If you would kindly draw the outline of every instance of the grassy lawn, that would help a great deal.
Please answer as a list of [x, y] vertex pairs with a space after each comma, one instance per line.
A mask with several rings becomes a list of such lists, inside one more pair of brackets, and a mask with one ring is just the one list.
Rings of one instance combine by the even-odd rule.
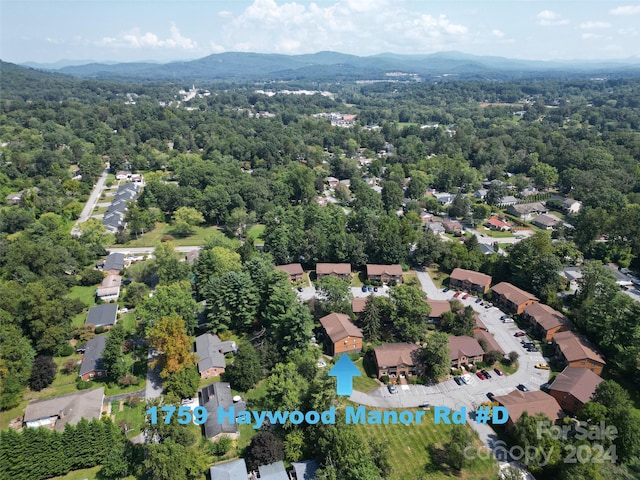
[[[95, 480], [99, 477], [97, 475], [101, 468], [101, 466], [97, 466], [89, 469], [86, 469], [73, 471], [68, 474], [64, 476], [51, 478], [53, 479], [50, 480]], [[131, 476], [122, 479], [125, 480], [135, 480], [135, 477]]]
[[[73, 286], [68, 296], [68, 297], [74, 299], [79, 299], [84, 303], [90, 308], [96, 305], [95, 296], [96, 286]], [[86, 311], [76, 315], [72, 320], [72, 327], [78, 327], [83, 325], [86, 319]]]
[[122, 325], [125, 331], [125, 332], [132, 333], [136, 331], [137, 325], [137, 321], [135, 317], [135, 313], [131, 311], [120, 316], [117, 322]]
[[363, 282], [361, 278], [360, 279], [360, 274], [359, 272], [355, 272], [351, 274], [351, 286], [354, 287], [361, 287], [363, 286]]
[[256, 224], [251, 227], [247, 232], [247, 236], [253, 236], [254, 240], [264, 241], [263, 235], [265, 229], [265, 225], [260, 224]]
[[199, 389], [201, 389], [207, 386], [217, 382], [221, 381], [221, 377], [218, 375], [219, 376], [215, 376], [208, 378], [200, 378]]
[[362, 374], [362, 376], [358, 377], [353, 377], [353, 389], [363, 392], [368, 392], [373, 389], [379, 387], [380, 385], [376, 380], [372, 378], [368, 375], [366, 370], [368, 369], [371, 373], [375, 373], [375, 367], [367, 364], [365, 369], [364, 359], [361, 358], [354, 362], [355, 364]]
[[506, 232], [495, 230], [490, 230], [483, 226], [478, 226], [477, 231], [481, 234], [494, 238], [514, 238], [514, 235], [508, 231]]
[[171, 242], [176, 246], [196, 246], [203, 245], [208, 237], [219, 231], [216, 227], [194, 227], [194, 234], [186, 237], [179, 237], [174, 235], [173, 226], [163, 222], [156, 222], [154, 230], [141, 235], [137, 239], [133, 238], [123, 246], [138, 247], [153, 246], [161, 241], [163, 235], [171, 235], [175, 238]]
[[119, 411], [120, 402], [118, 401], [112, 402], [112, 407], [111, 414], [116, 417], [114, 422], [117, 426], [122, 421], [130, 425], [130, 429], [127, 434], [127, 438], [131, 438], [141, 433], [145, 423], [145, 402], [141, 398], [141, 402], [134, 406], [128, 406], [125, 401], [123, 405], [123, 410]]
[[17, 406], [12, 409], [0, 412], [0, 430], [4, 430], [9, 428], [10, 422], [15, 419], [22, 416], [26, 407], [28, 402], [24, 400]]
[[420, 284], [415, 271], [409, 271], [407, 272], [403, 272], [403, 283], [406, 285], [415, 285], [419, 287], [420, 287]]
[[95, 207], [91, 213], [91, 215], [97, 215], [106, 213], [106, 212], [108, 209], [108, 207]]
[[518, 363], [517, 361], [512, 364], [503, 363], [501, 362], [497, 363], [491, 367], [491, 369], [497, 366], [497, 367], [501, 369], [505, 375], [510, 375], [514, 373], [518, 370]]
[[[61, 367], [67, 360], [72, 359], [76, 361], [80, 361], [82, 357], [79, 353], [68, 357], [54, 357], [54, 361], [58, 366], [58, 371], [51, 385], [48, 387], [38, 392], [27, 389], [24, 394], [24, 398], [30, 401], [33, 400], [49, 398], [61, 395], [79, 392], [77, 391], [76, 384], [76, 379], [78, 374], [78, 370], [72, 373], [68, 374], [62, 371]], [[96, 384], [94, 388], [101, 386]]]
[[428, 267], [427, 270], [433, 281], [436, 286], [441, 289], [448, 284], [449, 275], [438, 270], [438, 268], [432, 267]]
[[[427, 478], [436, 480], [453, 478], [468, 479], [495, 478], [497, 474], [497, 464], [493, 459], [483, 461], [475, 460], [468, 465], [460, 472], [456, 472], [440, 462], [440, 458], [444, 452], [443, 445], [448, 442], [452, 425], [433, 425], [433, 411], [429, 410], [422, 419], [420, 425], [387, 424], [379, 425], [354, 425], [353, 427], [361, 436], [365, 442], [370, 438], [375, 438], [382, 441], [385, 445], [392, 468], [390, 478], [399, 479], [408, 479]], [[479, 446], [480, 442], [476, 438], [475, 443]], [[474, 436], [471, 427], [466, 426]]]

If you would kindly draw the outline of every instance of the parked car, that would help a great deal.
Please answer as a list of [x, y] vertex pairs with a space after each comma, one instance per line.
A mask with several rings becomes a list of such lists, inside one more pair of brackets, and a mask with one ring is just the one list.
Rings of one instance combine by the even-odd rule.
[[454, 381], [455, 381], [457, 385], [463, 385], [463, 382], [461, 378], [462, 377], [456, 376], [454, 377]]
[[456, 291], [454, 295], [455, 298], [459, 297], [461, 293], [460, 291]]
[[361, 289], [362, 291], [363, 292], [367, 292], [367, 286], [363, 285]]
[[521, 337], [526, 336], [526, 333], [522, 331], [519, 331], [514, 334], [515, 337]]
[[503, 376], [504, 375], [502, 371], [500, 370], [502, 369], [500, 369], [496, 367], [497, 368], [494, 368], [495, 373], [499, 376]]
[[493, 398], [496, 396], [491, 392], [489, 392], [486, 394], [489, 399], [489, 400], [493, 401]]
[[477, 371], [476, 374], [476, 376], [482, 380], [485, 380], [486, 378], [481, 371]]
[[537, 364], [536, 363], [535, 368], [544, 370], [548, 370], [551, 368], [546, 364]]
[[488, 303], [485, 305], [485, 309], [487, 309], [491, 308], [491, 304]]
[[469, 296], [468, 292], [467, 294], [466, 292], [462, 297], [463, 300], [466, 300]]
[[524, 384], [521, 384], [517, 385], [517, 387], [518, 389], [524, 392], [528, 392], [529, 390]]
[[501, 318], [502, 322], [505, 323], [512, 323], [515, 321], [511, 317], [507, 315], [503, 315]]
[[388, 384], [390, 385], [387, 386], [389, 393], [394, 394], [396, 394], [398, 391], [395, 385]]
[[482, 369], [484, 370], [481, 370], [482, 374], [488, 379], [492, 378], [491, 377], [490, 373], [486, 370]]
[[482, 302], [482, 298], [477, 298], [475, 302], [477, 304]]
[[185, 405], [189, 404], [193, 402], [193, 398], [185, 398], [181, 400], [181, 405]]
[[303, 288], [301, 287], [297, 287], [297, 291], [299, 292], [303, 292]]
[[446, 286], [443, 290], [444, 293], [448, 292], [450, 289], [447, 287]]

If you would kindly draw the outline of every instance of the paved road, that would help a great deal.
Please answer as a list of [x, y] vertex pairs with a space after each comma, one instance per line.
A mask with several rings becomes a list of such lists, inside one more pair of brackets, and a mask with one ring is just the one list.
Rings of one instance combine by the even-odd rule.
[[161, 396], [162, 392], [162, 384], [158, 368], [151, 368], [151, 361], [155, 358], [154, 353], [151, 349], [149, 349], [148, 358], [149, 367], [147, 373], [145, 395], [145, 399], [147, 400]]
[[72, 231], [72, 235], [79, 236], [79, 231], [78, 227], [80, 223], [87, 221], [90, 217], [91, 213], [101, 194], [108, 175], [109, 167], [107, 166], [99, 178], [94, 187], [91, 194], [84, 207]]
[[[352, 296], [355, 298], [365, 298], [371, 295], [378, 296], [389, 296], [389, 286], [384, 286], [382, 287], [378, 287], [378, 292], [362, 292], [361, 287], [351, 287]], [[314, 286], [302, 288], [302, 291], [297, 291], [298, 298], [304, 301], [307, 301], [311, 299], [316, 297], [316, 291]]]

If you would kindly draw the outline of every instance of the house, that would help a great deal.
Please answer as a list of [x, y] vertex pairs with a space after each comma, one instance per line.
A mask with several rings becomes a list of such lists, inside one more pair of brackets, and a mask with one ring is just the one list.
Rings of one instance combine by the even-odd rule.
[[572, 415], [576, 415], [580, 410], [584, 404], [591, 400], [591, 398], [596, 388], [603, 380], [600, 376], [588, 369], [568, 366], [559, 374], [555, 378], [549, 389], [550, 395], [554, 397], [565, 411]]
[[198, 356], [198, 368], [201, 378], [208, 378], [219, 375], [225, 372], [226, 365], [225, 354], [237, 351], [237, 346], [235, 342], [231, 341], [223, 341], [216, 335], [207, 333], [196, 337], [195, 344], [195, 352]]
[[466, 336], [449, 336], [449, 346], [451, 366], [455, 368], [459, 368], [466, 364], [474, 364], [483, 360], [484, 351], [476, 339]]
[[606, 362], [600, 353], [596, 350], [595, 346], [588, 342], [584, 336], [578, 335], [571, 331], [558, 332], [553, 337], [553, 342], [555, 351], [559, 361], [564, 365], [588, 369], [592, 371], [597, 375], [601, 375]]
[[96, 292], [96, 296], [102, 300], [106, 302], [113, 301], [117, 301], [119, 297], [122, 277], [119, 275], [110, 274], [105, 277], [102, 282], [100, 286], [97, 287]]
[[536, 217], [532, 220], [532, 224], [542, 229], [547, 230], [552, 230], [559, 222], [560, 224], [560, 219], [552, 215], [548, 214], [541, 214]]
[[494, 230], [503, 231], [507, 231], [511, 229], [511, 225], [505, 222], [500, 220], [496, 216], [492, 216], [484, 222], [489, 229]]
[[479, 199], [484, 200], [488, 192], [488, 189], [482, 188], [474, 192], [474, 197]]
[[453, 200], [455, 199], [455, 195], [450, 193], [434, 193], [433, 195], [436, 199], [440, 205], [444, 206], [452, 204]]
[[493, 255], [499, 253], [495, 250], [494, 246], [482, 243], [481, 242], [478, 246], [480, 250], [483, 255]]
[[521, 314], [528, 305], [539, 302], [539, 299], [533, 295], [507, 282], [502, 282], [492, 287], [493, 299], [497, 306], [505, 311], [510, 313]]
[[245, 462], [243, 459], [236, 460], [211, 466], [209, 471], [210, 479], [213, 480], [248, 480], [248, 473]]
[[352, 306], [352, 310], [354, 314], [359, 314], [364, 311], [368, 298], [369, 297], [354, 297], [351, 304]]
[[116, 180], [127, 180], [131, 177], [131, 173], [130, 171], [126, 171], [122, 170], [121, 171], [117, 171], [115, 176]]
[[339, 313], [333, 313], [321, 318], [320, 322], [326, 333], [326, 345], [328, 354], [332, 356], [347, 353], [359, 352], [362, 348], [363, 334], [361, 329], [355, 326], [347, 315]]
[[540, 390], [529, 391], [525, 392], [516, 389], [508, 394], [494, 397], [493, 400], [508, 410], [509, 417], [506, 425], [508, 429], [512, 428], [526, 410], [529, 415], [544, 414], [554, 423], [564, 417], [564, 413], [556, 399], [550, 395]]
[[488, 275], [478, 272], [459, 268], [455, 268], [450, 275], [450, 288], [462, 290], [481, 296], [488, 292], [491, 283], [492, 277]]
[[577, 266], [570, 266], [563, 269], [560, 273], [561, 276], [565, 278], [569, 281], [570, 288], [575, 291], [578, 287], [578, 280], [582, 278], [581, 268]]
[[339, 183], [339, 179], [329, 176], [331, 177], [327, 177], [326, 180], [330, 188], [335, 188]]
[[488, 328], [486, 326], [482, 321], [479, 316], [480, 315], [474, 315], [474, 321], [473, 332], [479, 331], [483, 331], [488, 332]]
[[276, 270], [284, 271], [288, 273], [290, 282], [297, 282], [302, 280], [304, 272], [301, 263], [294, 263], [292, 264], [280, 265], [275, 267]]
[[190, 264], [194, 264], [197, 259], [198, 261], [199, 255], [200, 257], [201, 252], [200, 248], [197, 248], [188, 252], [185, 256], [185, 261]]
[[11, 205], [18, 205], [20, 204], [22, 200], [23, 192], [18, 192], [14, 193], [10, 193], [10, 194], [6, 196], [6, 202]]
[[534, 202], [532, 203], [526, 203], [515, 205], [516, 204], [509, 205], [506, 212], [517, 217], [524, 221], [529, 221], [535, 216], [548, 213], [548, 208], [541, 202]]
[[227, 411], [230, 406], [234, 406], [235, 413], [246, 409], [246, 404], [238, 397], [233, 397], [229, 383], [223, 382], [216, 382], [198, 391], [200, 405], [204, 406], [207, 411], [207, 415], [206, 420], [202, 427], [205, 438], [215, 441], [224, 435], [234, 440], [238, 440], [239, 435], [238, 423], [230, 423], [226, 415], [219, 419], [218, 414], [220, 406], [222, 412]]
[[434, 324], [439, 325], [441, 321], [442, 314], [451, 311], [451, 303], [447, 300], [422, 299], [430, 306], [431, 310], [428, 316], [428, 321]]
[[456, 235], [461, 235], [463, 230], [462, 224], [459, 221], [455, 220], [446, 220], [442, 222], [445, 229], [445, 232], [448, 233]]
[[351, 276], [351, 265], [347, 263], [317, 263], [316, 266], [316, 275], [318, 279], [319, 279], [325, 276], [333, 276], [344, 279], [350, 280]]
[[414, 343], [390, 343], [373, 347], [373, 353], [374, 361], [376, 365], [377, 377], [387, 376], [391, 378], [402, 377], [414, 377], [422, 374], [422, 362], [419, 355], [420, 347]]
[[534, 195], [539, 192], [538, 191], [535, 187], [527, 187], [520, 191], [520, 196], [524, 197]]
[[544, 304], [539, 303], [535, 303], [526, 307], [523, 311], [523, 319], [529, 322], [533, 329], [534, 334], [546, 341], [550, 342], [555, 334], [559, 332], [566, 331], [571, 329], [571, 322], [560, 312]]
[[445, 233], [445, 228], [442, 222], [436, 222], [432, 221], [426, 225], [426, 228], [436, 235], [444, 235]]
[[99, 419], [101, 415], [104, 397], [104, 387], [98, 388], [31, 402], [26, 407], [23, 418], [23, 426], [29, 428], [50, 427], [60, 432], [64, 431], [65, 424], [76, 425], [82, 417], [88, 420]]
[[572, 199], [565, 199], [562, 205], [562, 209], [569, 215], [574, 215], [578, 214], [582, 206], [582, 202]]
[[497, 351], [504, 355], [505, 352], [497, 341], [496, 341], [494, 336], [486, 330], [484, 329], [474, 327], [473, 338], [478, 341], [481, 346], [485, 345], [485, 354], [492, 351]]
[[124, 269], [126, 265], [125, 254], [123, 253], [112, 252], [107, 256], [102, 264], [102, 270], [107, 273], [112, 274], [121, 274]]
[[86, 325], [93, 325], [95, 328], [100, 326], [108, 329], [114, 326], [117, 322], [117, 316], [118, 304], [112, 303], [95, 306], [89, 309], [85, 322]]
[[498, 205], [502, 207], [516, 205], [519, 200], [515, 197], [513, 196], [505, 196], [498, 200]]
[[258, 466], [259, 480], [290, 480], [286, 472], [284, 465], [282, 461], [279, 461], [274, 463], [266, 465], [262, 465]]
[[394, 282], [398, 284], [402, 283], [402, 267], [398, 264], [390, 265], [386, 265], [366, 264], [367, 279], [371, 281], [377, 281], [387, 283]]
[[106, 341], [107, 337], [104, 334], [93, 338], [87, 342], [83, 356], [79, 374], [83, 381], [87, 381], [95, 377], [107, 377], [107, 371], [104, 365], [102, 355], [106, 345]]
[[291, 480], [314, 480], [316, 476], [316, 473], [319, 468], [318, 463], [314, 460], [307, 460], [299, 462], [291, 462], [292, 471], [290, 473]]

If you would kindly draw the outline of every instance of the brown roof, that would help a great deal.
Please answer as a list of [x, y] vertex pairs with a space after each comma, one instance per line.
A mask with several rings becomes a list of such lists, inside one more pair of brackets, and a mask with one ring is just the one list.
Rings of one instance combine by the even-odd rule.
[[453, 270], [450, 276], [452, 279], [460, 281], [468, 281], [473, 284], [485, 286], [491, 282], [491, 276], [475, 271], [458, 268]]
[[568, 366], [559, 374], [556, 377], [550, 388], [551, 391], [565, 392], [572, 395], [584, 404], [590, 400], [596, 388], [603, 380], [602, 378], [590, 370], [585, 368]]
[[354, 325], [351, 321], [348, 315], [337, 313], [333, 313], [321, 318], [320, 322], [333, 343], [339, 342], [340, 341], [347, 337], [356, 337], [363, 338], [362, 330]]
[[425, 299], [424, 301], [431, 307], [431, 311], [429, 315], [430, 318], [440, 318], [444, 312], [451, 312], [451, 304], [446, 300], [439, 300]]
[[466, 336], [450, 336], [449, 340], [450, 360], [457, 360], [463, 356], [472, 357], [485, 354], [482, 348], [479, 344], [476, 339]]
[[486, 331], [488, 331], [488, 329], [477, 314], [475, 315], [474, 316], [474, 320], [475, 324], [474, 325], [474, 329], [478, 329]]
[[561, 408], [556, 399], [542, 391], [538, 390], [525, 392], [519, 390], [515, 390], [506, 395], [494, 397], [494, 401], [507, 408], [509, 413], [509, 418], [515, 423], [522, 415], [526, 410], [531, 416], [540, 413], [544, 414], [553, 421], [563, 417], [564, 415]]
[[325, 275], [336, 274], [351, 274], [351, 265], [347, 263], [317, 263], [316, 266], [316, 273]]
[[108, 274], [103, 280], [101, 286], [98, 287], [98, 289], [105, 288], [119, 287], [121, 284], [122, 278], [120, 275], [112, 274]]
[[412, 366], [419, 362], [418, 358], [419, 346], [413, 343], [390, 343], [374, 347], [374, 353], [378, 367], [384, 367], [402, 365]]
[[352, 299], [352, 311], [355, 313], [359, 313], [363, 311], [367, 302], [367, 297], [357, 297]]
[[504, 351], [497, 342], [492, 334], [484, 330], [478, 330], [474, 332], [474, 338], [479, 342], [482, 338], [487, 344], [487, 351], [496, 350], [504, 355]]
[[582, 336], [578, 335], [571, 331], [566, 331], [555, 334], [553, 340], [559, 347], [568, 362], [576, 361], [584, 359], [589, 359], [600, 363], [604, 365], [606, 363], [603, 357], [595, 348], [595, 347]]
[[538, 303], [527, 306], [524, 310], [524, 313], [530, 316], [543, 328], [547, 330], [563, 325], [571, 325], [571, 322], [561, 313], [547, 305]]
[[367, 264], [366, 267], [368, 276], [371, 275], [402, 275], [402, 268], [399, 264], [387, 265]]
[[521, 289], [509, 283], [505, 282], [502, 282], [492, 287], [492, 291], [498, 294], [504, 296], [508, 300], [514, 304], [519, 305], [529, 300], [534, 300], [538, 301], [539, 299], [532, 294]]
[[300, 263], [291, 263], [293, 264], [280, 265], [275, 267], [275, 269], [284, 271], [288, 273], [290, 275], [302, 275], [303, 273], [303, 269]]

